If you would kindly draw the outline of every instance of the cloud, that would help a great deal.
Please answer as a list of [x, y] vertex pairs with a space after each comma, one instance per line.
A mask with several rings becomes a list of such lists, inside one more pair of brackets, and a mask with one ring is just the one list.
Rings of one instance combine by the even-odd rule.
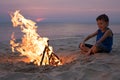
[[[104, 13], [108, 13], [113, 16], [117, 13], [120, 13], [120, 8], [119, 10], [120, 4], [119, 6], [120, 0], [29, 0], [31, 1], [25, 0], [14, 0], [8, 1], [4, 0], [0, 0], [0, 10], [3, 10], [1, 11], [0, 12], [0, 16], [5, 16], [9, 13], [8, 12], [17, 10], [21, 10], [21, 13], [26, 16], [26, 15], [35, 19], [40, 17], [45, 18], [61, 18], [59, 17], [67, 18], [71, 17], [72, 18], [77, 18], [75, 17], [81, 18], [79, 17], [93, 16], [93, 17], [99, 14]], [[120, 14], [119, 15], [120, 17]]]
[[44, 18], [38, 18], [37, 17], [36, 22], [40, 22], [46, 19]]

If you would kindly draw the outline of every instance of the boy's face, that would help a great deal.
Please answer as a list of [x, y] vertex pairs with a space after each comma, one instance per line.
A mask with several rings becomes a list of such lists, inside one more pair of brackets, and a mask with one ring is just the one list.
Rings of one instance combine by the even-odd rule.
[[105, 30], [108, 25], [108, 22], [106, 22], [103, 20], [97, 20], [97, 24], [100, 30]]

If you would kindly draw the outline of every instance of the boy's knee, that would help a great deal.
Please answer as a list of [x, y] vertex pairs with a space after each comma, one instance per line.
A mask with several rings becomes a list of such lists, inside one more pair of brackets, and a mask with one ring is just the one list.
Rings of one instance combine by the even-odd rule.
[[83, 48], [84, 47], [82, 42], [81, 44], [80, 42], [79, 47], [79, 48]]

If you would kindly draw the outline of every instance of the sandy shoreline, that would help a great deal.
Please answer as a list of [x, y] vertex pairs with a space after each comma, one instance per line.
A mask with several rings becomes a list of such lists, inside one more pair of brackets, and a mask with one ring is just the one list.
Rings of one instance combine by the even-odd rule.
[[[55, 53], [63, 60], [65, 64], [61, 66], [56, 67], [52, 66], [41, 66], [39, 67], [32, 64], [25, 63], [21, 60], [25, 59], [25, 57], [21, 57], [17, 54], [12, 54], [11, 50], [8, 44], [8, 42], [4, 42], [0, 43], [0, 80], [120, 80], [120, 49], [119, 51], [120, 46], [119, 41], [120, 43], [120, 34], [116, 34], [115, 36], [114, 34], [114, 43], [112, 52], [110, 54], [104, 53], [98, 53], [94, 55], [88, 57], [84, 56], [86, 55], [80, 54], [80, 51], [78, 47], [79, 42], [84, 38], [84, 36], [68, 38], [64, 39], [60, 39], [52, 40], [50, 41], [50, 45], [53, 46], [54, 50]], [[89, 42], [94, 44], [94, 40], [90, 40]]]

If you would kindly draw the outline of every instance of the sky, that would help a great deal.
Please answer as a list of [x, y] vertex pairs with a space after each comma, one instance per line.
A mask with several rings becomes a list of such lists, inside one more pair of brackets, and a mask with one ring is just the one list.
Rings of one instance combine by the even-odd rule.
[[20, 13], [25, 17], [39, 22], [39, 21], [43, 20], [43, 22], [86, 22], [90, 23], [95, 22], [97, 16], [101, 14], [107, 14], [109, 17], [111, 22], [116, 23], [120, 23], [120, 0], [0, 0], [0, 22], [5, 22], [10, 21], [10, 18], [9, 13], [12, 12], [16, 12], [14, 11], [18, 10], [22, 11]]

